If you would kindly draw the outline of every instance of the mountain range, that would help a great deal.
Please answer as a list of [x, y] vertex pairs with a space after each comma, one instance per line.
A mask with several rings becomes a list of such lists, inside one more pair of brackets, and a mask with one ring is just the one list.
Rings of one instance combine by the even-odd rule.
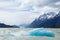
[[19, 26], [13, 25], [7, 25], [3, 23], [0, 23], [0, 28], [60, 28], [60, 12], [57, 13], [53, 12], [48, 12], [48, 13], [41, 15], [37, 18], [34, 20], [33, 21], [31, 24], [23, 24]]
[[35, 19], [31, 24], [26, 27], [29, 28], [42, 28], [40, 27], [47, 28], [60, 28], [60, 12], [57, 13], [53, 12], [49, 12], [47, 13], [42, 15]]

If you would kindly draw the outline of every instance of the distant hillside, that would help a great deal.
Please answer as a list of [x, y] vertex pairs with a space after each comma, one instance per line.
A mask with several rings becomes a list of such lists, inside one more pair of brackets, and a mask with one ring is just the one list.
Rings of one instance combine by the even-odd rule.
[[10, 26], [12, 25], [7, 25], [3, 23], [0, 23], [0, 28], [17, 28], [19, 27], [14, 25]]

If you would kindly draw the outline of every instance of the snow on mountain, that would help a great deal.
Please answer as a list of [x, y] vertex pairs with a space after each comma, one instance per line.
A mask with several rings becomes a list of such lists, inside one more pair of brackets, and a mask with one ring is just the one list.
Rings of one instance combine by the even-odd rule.
[[34, 28], [38, 28], [42, 27], [49, 28], [59, 28], [60, 24], [59, 26], [60, 22], [60, 11], [59, 13], [49, 12], [49, 13], [39, 16], [40, 17], [36, 19], [28, 26], [26, 27]]

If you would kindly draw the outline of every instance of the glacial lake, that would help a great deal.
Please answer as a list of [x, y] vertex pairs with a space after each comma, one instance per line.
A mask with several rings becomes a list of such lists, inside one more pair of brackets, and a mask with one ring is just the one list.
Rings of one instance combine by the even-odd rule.
[[0, 40], [60, 40], [60, 28], [45, 28], [45, 30], [49, 30], [55, 33], [55, 37], [51, 37], [41, 36], [26, 36], [22, 35], [18, 36], [10, 35], [10, 33], [15, 33], [19, 32], [20, 34], [20, 31], [26, 31], [26, 32], [37, 28], [0, 28]]

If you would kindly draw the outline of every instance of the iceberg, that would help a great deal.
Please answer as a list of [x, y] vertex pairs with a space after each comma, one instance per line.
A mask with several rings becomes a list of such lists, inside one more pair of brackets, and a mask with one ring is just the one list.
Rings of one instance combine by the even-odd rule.
[[38, 29], [31, 30], [29, 33], [30, 36], [44, 36], [51, 37], [55, 37], [55, 35], [52, 31], [46, 30], [43, 28], [36, 28]]

